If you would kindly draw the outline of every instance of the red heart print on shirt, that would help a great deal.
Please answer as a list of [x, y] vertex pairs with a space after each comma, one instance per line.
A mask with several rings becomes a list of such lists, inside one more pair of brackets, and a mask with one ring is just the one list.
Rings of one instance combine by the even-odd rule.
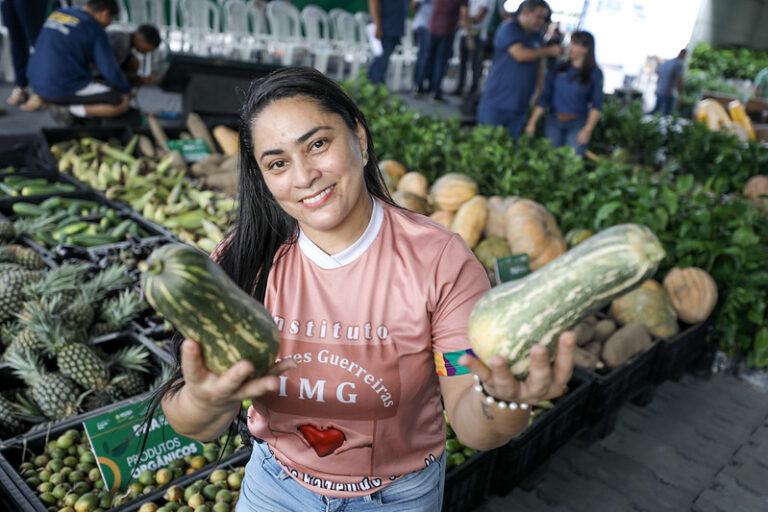
[[299, 430], [310, 445], [315, 451], [319, 457], [323, 457], [332, 453], [344, 443], [345, 439], [343, 432], [333, 427], [329, 427], [324, 429], [319, 429], [311, 425], [301, 425]]

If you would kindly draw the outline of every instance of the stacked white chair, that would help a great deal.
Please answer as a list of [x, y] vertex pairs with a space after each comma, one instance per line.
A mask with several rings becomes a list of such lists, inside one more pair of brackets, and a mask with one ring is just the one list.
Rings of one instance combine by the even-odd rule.
[[418, 49], [413, 43], [413, 39], [412, 20], [408, 19], [406, 21], [405, 34], [401, 40], [400, 44], [396, 47], [390, 58], [389, 67], [388, 71], [391, 76], [390, 81], [390, 90], [397, 91], [403, 88], [403, 81], [405, 80], [407, 89], [409, 82], [406, 78], [407, 70], [412, 70], [412, 67], [415, 65]]
[[201, 55], [220, 55], [225, 53], [221, 44], [220, 17], [218, 5], [211, 0], [180, 0], [179, 6], [180, 26], [183, 38], [181, 47], [181, 51]]
[[371, 55], [370, 46], [365, 33], [365, 24], [361, 25], [360, 21], [351, 13], [342, 9], [331, 9], [329, 13], [333, 26], [333, 40], [343, 51], [344, 58], [345, 62], [349, 63], [350, 70], [347, 76], [353, 78], [357, 75], [359, 69], [369, 61]]
[[264, 31], [265, 23], [263, 10], [258, 8], [251, 2], [240, 0], [226, 0], [222, 12], [222, 23], [223, 41], [232, 57], [241, 60], [253, 60], [257, 58], [259, 52], [266, 49], [268, 35]]
[[340, 48], [336, 45], [331, 36], [332, 26], [333, 25], [329, 15], [321, 8], [314, 5], [306, 5], [301, 12], [301, 17], [303, 24], [306, 41], [313, 58], [313, 66], [324, 74], [328, 74], [328, 64], [331, 59], [335, 60], [336, 66], [336, 78], [342, 78], [344, 67], [344, 55]]
[[266, 14], [272, 36], [272, 44], [274, 48], [274, 54], [279, 57], [282, 65], [293, 65], [296, 57], [302, 57], [309, 54], [309, 49], [305, 39], [302, 34], [302, 30], [300, 11], [290, 3], [282, 1], [271, 1], [266, 6]]

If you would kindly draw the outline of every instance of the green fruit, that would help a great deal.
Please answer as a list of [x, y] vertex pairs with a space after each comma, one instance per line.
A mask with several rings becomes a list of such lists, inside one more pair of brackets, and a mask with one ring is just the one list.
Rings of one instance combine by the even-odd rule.
[[155, 483], [155, 472], [151, 470], [144, 470], [139, 476], [139, 482], [145, 485], [149, 485]]
[[82, 463], [86, 463], [95, 464], [96, 460], [95, 457], [92, 452], [88, 451], [81, 454], [80, 455], [80, 460]]
[[582, 318], [608, 304], [611, 300], [638, 285], [653, 274], [665, 254], [660, 242], [647, 227], [635, 224], [622, 224], [607, 229], [589, 238], [541, 268], [523, 278], [494, 287], [483, 295], [474, 305], [468, 323], [468, 334], [474, 353], [481, 359], [486, 361], [495, 354], [503, 355], [518, 378], [526, 378], [530, 363], [530, 349], [536, 344], [544, 344], [553, 356], [559, 334], [575, 324]]
[[197, 492], [190, 496], [187, 500], [187, 505], [195, 509], [204, 505], [205, 501], [205, 497], [201, 493]]
[[213, 373], [220, 375], [237, 362], [245, 359], [253, 363], [256, 375], [263, 375], [274, 361], [280, 342], [280, 334], [270, 313], [257, 301], [233, 282], [225, 272], [203, 252], [183, 244], [168, 244], [154, 251], [145, 262], [140, 263], [142, 289], [148, 302], [172, 322], [186, 337], [196, 340], [201, 345], [204, 363]]
[[227, 472], [225, 470], [221, 469], [215, 469], [211, 474], [209, 478], [209, 481], [214, 484], [219, 481], [226, 480], [227, 476]]
[[446, 450], [449, 454], [455, 452], [460, 449], [460, 446], [456, 438], [446, 439]]
[[73, 438], [69, 436], [63, 435], [56, 439], [56, 444], [59, 448], [66, 449], [74, 445], [75, 442]]
[[50, 492], [43, 492], [38, 495], [38, 498], [45, 504], [49, 505], [53, 505], [57, 503], [58, 499]]
[[166, 468], [158, 469], [155, 475], [155, 481], [159, 486], [163, 486], [167, 484], [172, 480], [173, 476], [172, 471]]
[[169, 487], [166, 491], [163, 498], [170, 502], [177, 502], [184, 498], [184, 489], [180, 486], [174, 485]]
[[97, 496], [93, 493], [87, 493], [79, 497], [75, 504], [74, 508], [76, 512], [92, 512], [99, 507], [99, 500]]
[[210, 484], [205, 486], [202, 490], [202, 495], [208, 500], [214, 500], [217, 492], [218, 492], [219, 488], [212, 484]]
[[478, 452], [474, 449], [469, 447], [463, 447], [462, 452], [466, 458], [469, 458], [473, 456]]
[[229, 512], [231, 511], [231, 507], [230, 503], [226, 502], [220, 502], [215, 504], [214, 504], [211, 510], [211, 512]]
[[230, 489], [235, 490], [239, 490], [241, 486], [242, 480], [242, 476], [238, 473], [230, 473], [227, 477], [227, 483]]
[[214, 498], [214, 502], [221, 502], [228, 503], [232, 502], [233, 498], [232, 494], [229, 490], [225, 489], [220, 489], [216, 494]]
[[466, 460], [465, 456], [460, 452], [456, 452], [449, 455], [450, 458], [453, 465], [454, 466], [458, 466], [464, 463]]

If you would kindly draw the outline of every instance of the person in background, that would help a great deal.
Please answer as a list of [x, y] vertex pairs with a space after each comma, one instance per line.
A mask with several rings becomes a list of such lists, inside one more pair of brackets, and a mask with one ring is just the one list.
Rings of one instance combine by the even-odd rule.
[[766, 99], [768, 99], [768, 66], [759, 71], [754, 80], [755, 87], [754, 92], [755, 97]]
[[21, 105], [21, 110], [28, 111], [37, 110], [43, 106], [43, 100], [36, 94], [30, 93], [27, 72], [27, 68], [30, 56], [30, 50], [33, 46], [50, 10], [59, 7], [59, 2], [50, 0], [0, 0], [0, 11], [3, 23], [7, 28], [14, 74], [14, 87], [6, 102], [11, 105]]
[[477, 117], [479, 123], [505, 127], [513, 138], [517, 138], [525, 126], [530, 106], [542, 68], [541, 60], [546, 57], [559, 57], [563, 51], [560, 45], [544, 46], [541, 30], [550, 18], [551, 9], [545, 0], [524, 0], [520, 5], [514, 18], [503, 22], [497, 29], [494, 39], [494, 52], [492, 66], [478, 106]]
[[482, 68], [483, 53], [488, 32], [488, 28], [495, 6], [496, 0], [469, 0], [468, 13], [471, 24], [471, 36], [473, 40], [474, 48], [471, 52], [466, 43], [468, 38], [466, 32], [463, 28], [459, 30], [460, 42], [459, 49], [460, 49], [457, 87], [451, 94], [458, 95], [463, 95], [466, 78], [467, 62], [471, 62], [472, 76], [469, 91], [472, 95], [477, 91], [481, 76]]
[[546, 121], [545, 134], [554, 148], [566, 145], [571, 146], [578, 154], [583, 156], [595, 126], [600, 116], [603, 99], [603, 75], [595, 60], [595, 40], [591, 33], [584, 31], [577, 31], [572, 34], [568, 51], [568, 60], [548, 72], [543, 92], [537, 103], [527, 124], [525, 130], [530, 135], [534, 134], [537, 121], [544, 114], [545, 108], [549, 107], [549, 114]]
[[[442, 94], [441, 83], [447, 69], [448, 63], [452, 55], [454, 40], [460, 21], [467, 34], [466, 43], [468, 49], [473, 52], [476, 47], [467, 8], [468, 0], [432, 0], [433, 4], [429, 22], [429, 47], [427, 62], [431, 69], [425, 70], [425, 74], [431, 78], [430, 83], [431, 90], [435, 101], [445, 101]], [[420, 76], [417, 82], [422, 81]]]
[[[28, 73], [31, 86], [46, 102], [52, 104], [51, 113], [56, 120], [64, 124], [71, 124], [73, 117], [115, 117], [125, 113], [129, 110], [131, 86], [118, 65], [105, 29], [119, 13], [117, 0], [89, 0], [84, 9], [64, 8], [54, 11], [46, 21], [36, 43], [36, 49], [29, 62]], [[104, 77], [105, 83], [94, 80], [93, 66]]]
[[152, 77], [139, 77], [138, 72], [140, 63], [133, 50], [142, 55], [146, 55], [156, 50], [161, 43], [160, 33], [154, 25], [144, 24], [134, 30], [114, 25], [107, 28], [107, 32], [117, 62], [129, 82], [133, 85], [150, 85], [154, 82]]
[[[546, 34], [544, 38], [546, 46], [558, 45], [562, 45], [564, 39], [564, 35], [560, 30], [560, 22], [552, 22], [547, 29]], [[546, 69], [548, 71], [554, 68], [558, 61], [557, 57], [546, 57]]]
[[367, 0], [372, 22], [375, 26], [375, 38], [381, 41], [383, 51], [381, 55], [375, 56], [368, 70], [368, 79], [375, 84], [385, 84], [389, 58], [405, 32], [405, 21], [409, 5], [408, 0]]
[[681, 98], [684, 88], [683, 74], [684, 70], [684, 63], [687, 53], [687, 49], [681, 50], [676, 58], [668, 60], [660, 65], [657, 70], [658, 75], [658, 79], [656, 91], [656, 103], [651, 113], [652, 114], [660, 112], [664, 115], [670, 115], [674, 109], [675, 103], [675, 89], [678, 94], [678, 98]]
[[[553, 362], [543, 344], [531, 347], [530, 372], [525, 380], [516, 379], [502, 355], [484, 361], [474, 356], [466, 330], [472, 305], [490, 288], [485, 271], [461, 238], [430, 219], [396, 206], [383, 183], [366, 117], [337, 83], [313, 68], [281, 68], [251, 83], [240, 116], [239, 214], [237, 224], [211, 256], [241, 289], [263, 304], [276, 321], [281, 340], [275, 364], [263, 375], [253, 377], [254, 364], [244, 359], [218, 376], [206, 368], [199, 343], [174, 335], [175, 373], [155, 394], [173, 430], [203, 442], [220, 436], [241, 413], [243, 399], [252, 399], [246, 419], [253, 449], [243, 479], [236, 512], [334, 511], [433, 512], [441, 510], [445, 474], [446, 416], [461, 442], [475, 449], [488, 450], [505, 444], [529, 424], [530, 404], [562, 395], [573, 371], [574, 332], [561, 333]], [[218, 342], [225, 349], [231, 341], [224, 330]], [[391, 278], [394, 269], [406, 278]]]
[[426, 71], [432, 68], [427, 60], [429, 48], [429, 39], [428, 24], [432, 6], [432, 0], [412, 0], [411, 5], [411, 10], [415, 12], [412, 23], [412, 27], [416, 39], [417, 51], [416, 61], [414, 65], [414, 91], [417, 95], [429, 91], [429, 85], [425, 86], [424, 83], [431, 83], [431, 78]]

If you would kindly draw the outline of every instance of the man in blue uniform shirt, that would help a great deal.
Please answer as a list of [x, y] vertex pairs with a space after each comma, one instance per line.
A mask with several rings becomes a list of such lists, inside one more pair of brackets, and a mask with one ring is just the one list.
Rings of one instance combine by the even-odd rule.
[[[44, 100], [53, 105], [51, 112], [55, 119], [66, 123], [71, 115], [82, 118], [89, 117], [114, 117], [124, 114], [129, 108], [131, 86], [117, 63], [105, 27], [109, 25], [118, 13], [117, 0], [89, 0], [84, 9], [64, 8], [55, 11], [48, 17], [36, 41], [34, 53], [29, 62], [28, 75], [31, 86]], [[97, 69], [106, 83], [94, 81], [93, 66]]]
[[522, 131], [528, 117], [528, 112], [537, 81], [541, 72], [541, 59], [548, 56], [557, 57], [564, 51], [560, 45], [544, 46], [542, 30], [552, 11], [545, 0], [524, 0], [520, 5], [514, 18], [501, 24], [497, 29], [494, 39], [494, 50], [492, 64], [487, 81], [480, 100], [477, 117], [479, 123], [483, 124], [504, 126], [513, 137], [517, 138]]
[[381, 41], [383, 53], [374, 57], [368, 71], [368, 77], [371, 82], [377, 84], [384, 84], [386, 80], [386, 74], [390, 57], [405, 32], [405, 21], [408, 9], [408, 0], [367, 0], [372, 22], [375, 26], [375, 37]]

